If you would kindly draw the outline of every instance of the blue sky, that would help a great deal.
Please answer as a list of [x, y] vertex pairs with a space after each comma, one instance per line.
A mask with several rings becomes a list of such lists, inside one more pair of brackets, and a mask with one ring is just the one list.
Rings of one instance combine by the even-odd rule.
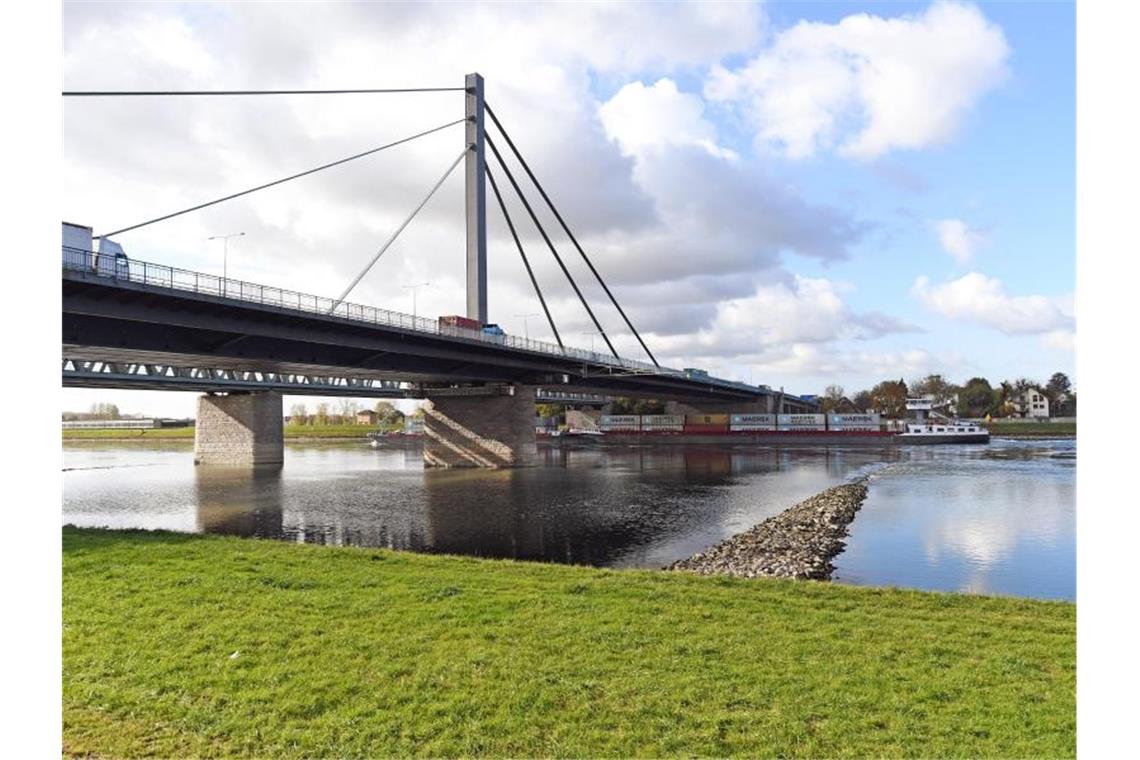
[[[883, 379], [940, 372], [959, 383], [976, 374], [998, 380], [1074, 372], [1075, 184], [1075, 65], [1073, 5], [1060, 3], [840, 3], [549, 5], [108, 5], [65, 5], [64, 78], [67, 88], [347, 86], [449, 84], [473, 69], [486, 75], [489, 98], [657, 353], [674, 366], [703, 366], [723, 375], [816, 394], [833, 382], [853, 392]], [[354, 100], [239, 103], [66, 103], [64, 217], [106, 230], [360, 150], [451, 116], [457, 104], [424, 98], [399, 102]], [[124, 236], [120, 241], [135, 257], [209, 270], [219, 257], [204, 239], [219, 232], [247, 231], [230, 258], [233, 276], [334, 296], [450, 160], [456, 137], [443, 135], [379, 160]], [[432, 281], [418, 296], [421, 315], [462, 309], [462, 195], [458, 181], [445, 187], [351, 299], [410, 312], [409, 293], [395, 284]], [[492, 218], [491, 318], [521, 334], [521, 314], [539, 311], [500, 221]], [[192, 414], [193, 395], [66, 391], [64, 405], [79, 409], [98, 399], [156, 414]], [[585, 345], [588, 324], [550, 261], [537, 264], [563, 332]], [[601, 310], [606, 327], [619, 334], [620, 319]], [[618, 334], [619, 347], [633, 355], [632, 337]]]
[[[1000, 25], [1011, 47], [1009, 81], [982, 98], [954, 140], [929, 149], [891, 153], [885, 160], [918, 180], [922, 189], [902, 187], [878, 176], [873, 168], [834, 158], [780, 165], [780, 169], [800, 184], [811, 197], [845, 205], [878, 226], [847, 260], [827, 267], [807, 260], [795, 267], [801, 274], [841, 278], [858, 285], [848, 299], [852, 305], [867, 309], [884, 308], [926, 330], [923, 342], [929, 349], [961, 352], [972, 372], [992, 378], [1020, 375], [1043, 379], [1056, 370], [1075, 378], [1072, 352], [1044, 347], [1031, 336], [1006, 336], [991, 329], [931, 314], [907, 294], [919, 274], [946, 281], [973, 270], [1001, 279], [1011, 294], [1065, 297], [1075, 290], [1075, 42], [1073, 5], [1062, 3], [980, 3], [987, 18]], [[942, 251], [930, 220], [959, 218], [984, 230], [985, 239], [970, 266], [960, 266]], [[768, 10], [776, 23], [798, 17], [831, 22], [861, 10], [855, 4], [776, 4]], [[922, 9], [922, 3], [870, 5], [875, 12]], [[884, 339], [887, 343], [910, 344], [911, 335]]]

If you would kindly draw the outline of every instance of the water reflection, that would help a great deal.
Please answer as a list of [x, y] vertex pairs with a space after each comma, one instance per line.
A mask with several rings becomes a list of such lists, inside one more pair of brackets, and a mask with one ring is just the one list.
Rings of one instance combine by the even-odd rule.
[[196, 506], [196, 525], [199, 532], [265, 537], [273, 537], [281, 534], [284, 520], [281, 497], [282, 467], [248, 469], [234, 468], [195, 467], [194, 472]]
[[65, 446], [64, 521], [84, 525], [210, 532], [336, 545], [357, 545], [617, 567], [660, 567], [750, 527], [824, 488], [862, 474], [874, 473], [868, 501], [853, 525], [847, 551], [836, 560], [840, 581], [1072, 598], [1074, 592], [1074, 447], [1071, 442], [996, 442], [988, 446], [885, 448], [854, 447], [638, 446], [591, 448], [541, 447], [539, 467], [508, 471], [423, 470], [420, 448], [392, 446], [376, 450], [355, 443], [289, 444], [284, 469], [250, 471], [193, 467], [190, 447], [90, 444]]
[[1071, 441], [1028, 443], [1005, 441], [986, 447], [965, 447], [955, 452], [926, 451], [909, 453], [906, 460], [876, 473], [863, 510], [853, 524], [846, 551], [835, 560], [837, 580], [875, 585], [893, 585], [1067, 599], [1075, 599], [1075, 443]]

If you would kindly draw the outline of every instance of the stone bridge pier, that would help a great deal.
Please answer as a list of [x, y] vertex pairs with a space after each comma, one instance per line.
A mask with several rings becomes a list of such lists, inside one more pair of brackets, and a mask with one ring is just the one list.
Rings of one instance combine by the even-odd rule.
[[199, 397], [196, 417], [194, 460], [197, 465], [246, 466], [279, 466], [283, 464], [283, 431], [282, 398], [280, 392], [233, 392], [226, 394], [210, 394]]
[[496, 395], [453, 395], [443, 392], [439, 395], [428, 394], [429, 403], [425, 405], [424, 424], [425, 440], [423, 454], [425, 466], [452, 468], [464, 467], [487, 468], [508, 468], [534, 465], [538, 461], [535, 428], [535, 387], [513, 385], [496, 390]]

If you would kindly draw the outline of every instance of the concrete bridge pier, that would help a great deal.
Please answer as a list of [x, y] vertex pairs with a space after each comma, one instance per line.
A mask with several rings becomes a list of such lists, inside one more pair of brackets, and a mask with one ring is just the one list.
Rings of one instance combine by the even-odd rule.
[[283, 465], [283, 431], [282, 398], [280, 392], [233, 392], [223, 395], [210, 394], [199, 397], [196, 422], [194, 460], [199, 465], [245, 466]]
[[498, 391], [496, 395], [429, 395], [424, 418], [425, 440], [423, 455], [425, 467], [443, 467], [508, 468], [534, 465], [538, 462], [535, 428], [535, 387], [512, 385]]

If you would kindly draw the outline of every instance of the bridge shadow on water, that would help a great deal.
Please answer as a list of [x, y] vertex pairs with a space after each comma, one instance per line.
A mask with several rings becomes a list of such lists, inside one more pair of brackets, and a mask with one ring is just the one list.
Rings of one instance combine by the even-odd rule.
[[786, 480], [808, 495], [825, 481], [844, 477], [852, 468], [851, 455], [839, 450], [750, 449], [712, 446], [634, 447], [617, 448], [542, 447], [537, 467], [501, 470], [420, 468], [418, 449], [385, 452], [377, 468], [349, 473], [300, 476], [279, 468], [249, 470], [199, 467], [193, 473], [197, 531], [320, 544], [372, 546], [417, 551], [578, 564], [658, 566], [673, 556], [700, 550], [726, 533], [725, 525], [772, 502], [788, 507]]

